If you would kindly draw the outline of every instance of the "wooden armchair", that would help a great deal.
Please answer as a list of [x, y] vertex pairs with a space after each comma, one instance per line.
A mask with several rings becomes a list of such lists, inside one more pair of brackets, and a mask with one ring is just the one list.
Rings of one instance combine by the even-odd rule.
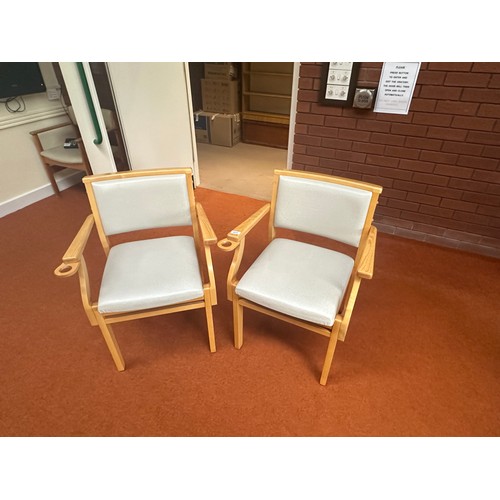
[[[371, 225], [378, 198], [382, 190], [380, 186], [342, 178], [298, 171], [276, 170], [271, 203], [264, 206], [220, 241], [217, 246], [224, 251], [235, 251], [227, 279], [227, 295], [233, 306], [234, 336], [235, 347], [239, 349], [243, 343], [243, 307], [250, 308], [330, 338], [319, 384], [326, 385], [337, 341], [345, 338], [361, 279], [372, 277], [377, 230]], [[241, 278], [237, 277], [244, 250], [246, 235], [270, 211], [269, 244]], [[328, 238], [355, 248], [355, 257], [305, 242], [276, 237], [276, 228], [283, 228]]]
[[[91, 167], [80, 134], [72, 107], [71, 106], [66, 110], [71, 121], [49, 127], [35, 130], [30, 132], [33, 137], [34, 143], [53, 189], [55, 193], [59, 195], [60, 191], [54, 176], [55, 170], [62, 168], [69, 168], [82, 171], [88, 175], [92, 175]], [[115, 145], [112, 148], [114, 156], [123, 164], [125, 161], [125, 152], [123, 142], [120, 133], [118, 129], [116, 117], [113, 111], [106, 109], [102, 109], [103, 118], [106, 126], [106, 130], [110, 136], [114, 138]], [[61, 131], [65, 126], [68, 131], [66, 137], [74, 137], [78, 148], [65, 148], [63, 144], [64, 139], [61, 136]], [[55, 140], [49, 137], [51, 134], [55, 135]]]
[[[55, 169], [68, 168], [79, 170], [91, 176], [92, 172], [81, 137], [76, 137], [80, 134], [74, 127], [72, 122], [65, 122], [65, 123], [31, 131], [35, 145], [50, 182], [56, 194], [61, 194], [54, 176]], [[45, 146], [44, 136], [63, 128], [68, 127], [68, 132], [67, 137], [74, 136], [76, 138], [77, 148], [64, 148], [63, 139], [56, 145]]]
[[[117, 369], [123, 372], [125, 364], [111, 326], [118, 322], [200, 308], [205, 308], [210, 351], [215, 352], [216, 348], [212, 312], [212, 306], [217, 304], [215, 283], [210, 246], [216, 244], [217, 238], [201, 205], [195, 202], [191, 170], [186, 168], [130, 171], [104, 175], [88, 176], [83, 178], [92, 212], [86, 219], [62, 259], [62, 263], [55, 271], [56, 276], [67, 277], [78, 273], [83, 307], [92, 326], [99, 326]], [[87, 268], [83, 254], [94, 223], [107, 258], [97, 302], [92, 302]], [[137, 240], [111, 246], [109, 236], [140, 230], [164, 228], [177, 226], [191, 227], [192, 236], [171, 236]]]

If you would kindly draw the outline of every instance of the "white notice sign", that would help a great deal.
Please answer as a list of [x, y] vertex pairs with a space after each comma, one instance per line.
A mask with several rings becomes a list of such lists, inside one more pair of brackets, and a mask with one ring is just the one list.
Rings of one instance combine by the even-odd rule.
[[399, 114], [408, 114], [421, 62], [405, 62], [387, 63], [386, 61], [383, 65], [376, 101], [374, 108], [375, 112]]

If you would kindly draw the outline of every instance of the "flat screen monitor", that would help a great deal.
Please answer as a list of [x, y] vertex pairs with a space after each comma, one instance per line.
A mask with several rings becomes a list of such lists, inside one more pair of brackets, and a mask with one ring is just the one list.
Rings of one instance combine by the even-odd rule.
[[45, 92], [46, 88], [43, 79], [38, 63], [34, 62], [0, 62], [0, 98], [5, 98], [14, 97], [37, 93]]

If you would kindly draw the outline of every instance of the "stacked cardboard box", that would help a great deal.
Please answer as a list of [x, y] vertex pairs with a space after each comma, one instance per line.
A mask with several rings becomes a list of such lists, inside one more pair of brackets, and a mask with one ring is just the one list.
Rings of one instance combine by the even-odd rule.
[[240, 142], [241, 129], [240, 114], [228, 114], [214, 113], [203, 111], [199, 111], [194, 114], [195, 132], [197, 142], [206, 143], [223, 146], [231, 147]]
[[233, 63], [204, 63], [204, 75], [206, 79], [213, 79], [234, 80], [238, 80], [238, 70], [237, 66]]
[[216, 79], [205, 79], [207, 78], [201, 80], [203, 110], [205, 111], [223, 113], [238, 113], [240, 110], [239, 81], [222, 80]]
[[238, 73], [237, 66], [233, 63], [204, 63], [204, 74], [205, 78], [201, 80], [202, 102], [203, 111], [219, 113], [228, 113], [232, 114], [240, 112], [241, 105], [240, 101]]
[[204, 63], [204, 77], [201, 81], [202, 99], [203, 110], [195, 113], [195, 128], [197, 141], [231, 147], [240, 141], [240, 132], [241, 128], [240, 117], [241, 102], [240, 97], [240, 83], [238, 79], [238, 67], [233, 63]]

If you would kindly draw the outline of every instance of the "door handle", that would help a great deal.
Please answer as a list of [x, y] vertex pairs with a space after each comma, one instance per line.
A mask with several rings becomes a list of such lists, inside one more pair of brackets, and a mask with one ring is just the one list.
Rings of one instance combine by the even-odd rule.
[[94, 103], [91, 96], [89, 86], [85, 72], [82, 61], [76, 63], [78, 70], [79, 74], [86, 98], [88, 107], [90, 112], [94, 127], [95, 131], [96, 137], [93, 142], [97, 145], [101, 144], [103, 140], [101, 129], [98, 121]]

